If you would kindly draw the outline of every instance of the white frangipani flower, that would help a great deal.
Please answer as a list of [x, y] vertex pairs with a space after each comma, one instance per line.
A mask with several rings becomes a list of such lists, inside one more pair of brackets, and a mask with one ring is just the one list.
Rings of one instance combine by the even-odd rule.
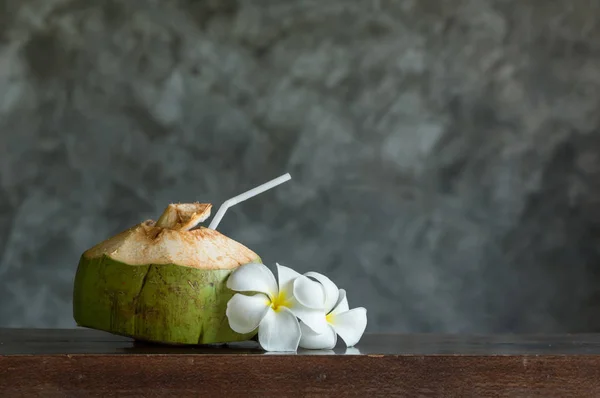
[[361, 338], [366, 328], [367, 322], [366, 313], [366, 309], [362, 307], [355, 308], [350, 311], [345, 290], [339, 289], [330, 279], [323, 275], [315, 272], [309, 272], [304, 275], [315, 279], [321, 283], [325, 291], [325, 313], [324, 317], [328, 325], [327, 331], [319, 333], [302, 322], [300, 325], [302, 334], [299, 345], [300, 347], [310, 349], [330, 349], [334, 348], [337, 342], [337, 334], [341, 337], [349, 348], [354, 346]]
[[321, 284], [308, 278], [287, 267], [277, 264], [278, 276], [278, 284], [273, 274], [264, 264], [256, 263], [250, 263], [242, 266], [232, 273], [227, 282], [227, 287], [234, 291], [255, 293], [254, 295], [236, 294], [228, 301], [226, 313], [231, 328], [238, 333], [250, 333], [258, 327], [258, 340], [263, 349], [270, 351], [296, 351], [302, 334], [297, 317], [303, 322], [304, 328], [312, 333], [326, 333], [329, 327], [326, 322], [324, 305], [325, 299], [325, 290]]

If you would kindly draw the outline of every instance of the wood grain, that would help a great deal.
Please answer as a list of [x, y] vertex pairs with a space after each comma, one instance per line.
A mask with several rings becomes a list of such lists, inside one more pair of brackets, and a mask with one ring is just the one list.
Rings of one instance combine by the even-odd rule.
[[26, 396], [94, 397], [141, 396], [155, 397], [172, 396], [364, 396], [515, 397], [524, 396], [563, 397], [567, 396], [600, 397], [600, 339], [597, 335], [555, 336], [504, 336], [366, 335], [357, 347], [360, 352], [347, 353], [343, 346], [332, 352], [301, 351], [297, 354], [264, 354], [253, 342], [225, 347], [167, 347], [134, 343], [126, 339], [89, 330], [0, 330], [0, 392], [1, 397]]

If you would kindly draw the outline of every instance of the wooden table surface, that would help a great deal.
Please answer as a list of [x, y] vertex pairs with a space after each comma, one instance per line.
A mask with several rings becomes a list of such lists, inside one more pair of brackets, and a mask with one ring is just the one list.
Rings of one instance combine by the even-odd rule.
[[173, 347], [136, 343], [129, 339], [86, 329], [51, 330], [35, 329], [0, 329], [0, 397], [58, 396], [79, 397], [104, 396], [174, 396], [178, 397], [193, 396], [398, 396], [481, 397], [485, 396], [600, 397], [600, 335], [480, 336], [366, 334], [355, 349], [337, 348], [332, 351], [300, 351], [296, 353], [265, 353], [253, 342], [223, 346]]

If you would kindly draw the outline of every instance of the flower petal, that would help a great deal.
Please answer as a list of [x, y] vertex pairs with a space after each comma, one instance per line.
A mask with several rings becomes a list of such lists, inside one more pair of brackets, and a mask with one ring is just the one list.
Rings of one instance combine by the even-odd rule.
[[331, 326], [328, 326], [327, 332], [320, 334], [314, 334], [311, 329], [307, 327], [304, 323], [300, 323], [302, 334], [299, 345], [300, 347], [308, 349], [323, 349], [328, 350], [334, 348], [337, 342], [337, 336], [335, 332]]
[[335, 331], [344, 341], [348, 347], [354, 346], [361, 338], [366, 328], [367, 323], [366, 308], [360, 307], [330, 317], [330, 323], [333, 327]]
[[244, 292], [251, 291], [263, 293], [268, 295], [272, 299], [278, 295], [277, 283], [273, 274], [264, 264], [258, 263], [250, 263], [241, 266], [230, 275], [227, 281], [227, 287], [232, 290]]
[[329, 278], [322, 274], [315, 272], [309, 272], [304, 275], [313, 278], [320, 282], [324, 289], [326, 298], [325, 303], [325, 308], [326, 314], [330, 312], [338, 301], [339, 291], [337, 286]]
[[325, 292], [321, 283], [312, 280], [305, 276], [301, 275], [293, 281], [293, 296], [297, 299], [299, 303], [306, 307], [325, 311]]
[[227, 303], [226, 315], [228, 319], [231, 329], [238, 333], [248, 333], [256, 329], [269, 309], [270, 300], [265, 294], [259, 293], [252, 296], [243, 295], [238, 293], [233, 296]]
[[276, 263], [278, 274], [278, 278], [279, 288], [280, 292], [285, 292], [290, 297], [293, 293], [293, 282], [296, 278], [300, 276], [300, 274], [292, 269], [288, 267], [280, 265], [281, 264]]
[[300, 340], [301, 334], [299, 323], [295, 316], [285, 307], [281, 307], [277, 312], [270, 308], [269, 309], [259, 326], [259, 330], [258, 337], [261, 347], [267, 351], [296, 351]]
[[349, 311], [349, 307], [346, 295], [346, 291], [344, 289], [340, 289], [339, 292], [339, 296], [338, 301], [335, 306], [331, 314], [335, 315], [341, 313]]
[[318, 334], [326, 332], [328, 326], [324, 310], [313, 309], [306, 307], [299, 303], [295, 297], [291, 297], [287, 304], [287, 308], [297, 317], [311, 329], [314, 333]]

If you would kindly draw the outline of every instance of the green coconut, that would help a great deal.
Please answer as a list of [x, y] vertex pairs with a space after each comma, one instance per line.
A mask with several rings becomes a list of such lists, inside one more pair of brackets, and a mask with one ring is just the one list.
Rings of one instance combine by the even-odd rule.
[[169, 344], [204, 344], [243, 341], [252, 338], [255, 333], [239, 334], [230, 329], [226, 315], [227, 303], [234, 293], [226, 287], [226, 281], [231, 272], [243, 264], [261, 261], [258, 255], [246, 247], [215, 230], [202, 227], [193, 229], [210, 215], [211, 204], [170, 204], [157, 222], [149, 220], [133, 227], [95, 246], [82, 254], [74, 282], [73, 310], [75, 322], [80, 326], [96, 329], [145, 341]]

